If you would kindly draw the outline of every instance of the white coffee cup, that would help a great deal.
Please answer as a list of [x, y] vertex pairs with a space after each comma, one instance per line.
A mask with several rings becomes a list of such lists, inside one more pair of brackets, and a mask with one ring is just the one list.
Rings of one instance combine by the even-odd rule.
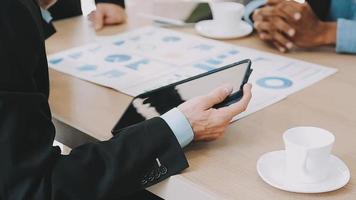
[[288, 180], [293, 182], [304, 183], [311, 183], [320, 181], [328, 177], [329, 170], [329, 166], [330, 155], [335, 139], [334, 135], [328, 131], [320, 128], [312, 127], [296, 127], [286, 131], [283, 135], [283, 139], [285, 144], [286, 160], [286, 175]]
[[242, 20], [242, 17], [244, 13], [245, 8], [242, 4], [234, 2], [218, 1], [211, 1], [209, 4], [210, 7], [212, 12], [214, 22], [221, 28], [228, 31], [233, 28], [234, 28], [239, 25]]

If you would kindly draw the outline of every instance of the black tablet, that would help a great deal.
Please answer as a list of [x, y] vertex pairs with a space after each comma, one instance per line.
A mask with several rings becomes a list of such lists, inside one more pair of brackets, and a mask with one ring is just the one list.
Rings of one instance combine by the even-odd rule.
[[134, 98], [122, 116], [114, 127], [112, 131], [113, 134], [117, 133], [121, 129], [126, 127], [163, 114], [173, 108], [188, 100], [198, 96], [207, 94], [216, 88], [227, 83], [233, 85], [233, 93], [221, 103], [214, 106], [216, 108], [227, 106], [240, 100], [243, 95], [242, 87], [247, 81], [252, 71], [251, 66], [251, 60], [244, 60], [207, 72], [154, 90], [141, 94]]

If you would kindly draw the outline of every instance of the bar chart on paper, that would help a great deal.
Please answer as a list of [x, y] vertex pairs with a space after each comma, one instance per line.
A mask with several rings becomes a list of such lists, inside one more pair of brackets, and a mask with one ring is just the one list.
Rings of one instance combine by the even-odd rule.
[[96, 42], [49, 56], [49, 66], [54, 69], [94, 83], [112, 88], [132, 96], [194, 76], [223, 66], [241, 60], [248, 58], [252, 60], [253, 73], [249, 81], [253, 84], [253, 98], [247, 111], [239, 118], [263, 108], [282, 99], [291, 94], [327, 77], [337, 71], [334, 69], [280, 56], [234, 45], [166, 29], [148, 26], [121, 34], [101, 39]]

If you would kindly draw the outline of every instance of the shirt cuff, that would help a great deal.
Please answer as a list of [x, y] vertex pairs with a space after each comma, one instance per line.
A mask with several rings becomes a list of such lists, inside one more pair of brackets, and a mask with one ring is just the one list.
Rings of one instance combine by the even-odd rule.
[[53, 19], [50, 12], [47, 10], [41, 8], [41, 14], [43, 19], [48, 23], [50, 23], [52, 20]]
[[356, 21], [344, 19], [338, 19], [337, 24], [337, 34], [336, 51], [340, 53], [356, 53]]
[[180, 112], [178, 108], [173, 108], [173, 109], [162, 115], [161, 117], [168, 125], [169, 126], [176, 137], [181, 147], [183, 148], [189, 144], [193, 139], [194, 135], [193, 131], [189, 122], [181, 111]]
[[252, 1], [246, 5], [244, 15], [244, 20], [250, 24], [253, 25], [253, 21], [251, 20], [251, 16], [256, 9], [260, 7], [261, 7], [266, 4], [267, 1], [265, 0], [256, 0]]

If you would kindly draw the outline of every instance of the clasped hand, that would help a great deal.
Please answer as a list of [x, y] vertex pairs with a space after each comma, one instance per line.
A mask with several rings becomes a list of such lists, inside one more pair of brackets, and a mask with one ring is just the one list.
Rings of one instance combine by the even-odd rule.
[[260, 38], [261, 39], [270, 43], [276, 47], [280, 52], [286, 52], [294, 47], [309, 48], [332, 43], [329, 39], [330, 34], [328, 31], [328, 24], [322, 21], [316, 16], [308, 3], [298, 3], [294, 1], [278, 0], [268, 0], [266, 6], [258, 9], [253, 13], [252, 18], [254, 22], [254, 26], [257, 31]]

